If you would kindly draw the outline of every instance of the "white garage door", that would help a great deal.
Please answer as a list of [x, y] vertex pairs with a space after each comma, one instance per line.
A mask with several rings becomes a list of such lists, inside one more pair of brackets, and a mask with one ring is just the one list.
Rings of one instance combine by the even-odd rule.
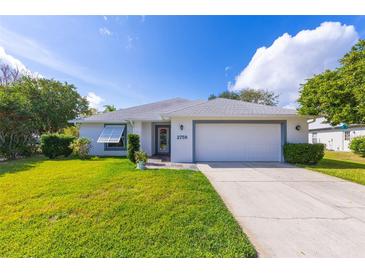
[[280, 124], [261, 124], [239, 123], [197, 123], [195, 131], [195, 160], [198, 161], [281, 161], [281, 128]]

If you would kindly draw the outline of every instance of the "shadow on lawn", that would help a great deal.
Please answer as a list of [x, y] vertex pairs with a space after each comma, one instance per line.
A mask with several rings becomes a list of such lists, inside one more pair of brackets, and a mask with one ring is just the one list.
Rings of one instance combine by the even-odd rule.
[[322, 159], [317, 165], [311, 166], [315, 168], [335, 169], [365, 169], [365, 164], [346, 161], [337, 160], [327, 159]]
[[10, 173], [14, 173], [31, 169], [32, 168], [38, 163], [40, 163], [48, 159], [42, 156], [36, 156], [34, 157], [26, 158], [14, 160], [5, 161], [0, 163], [0, 177], [5, 175], [6, 174]]
[[[78, 160], [78, 159], [71, 156], [71, 157], [64, 158], [66, 157], [59, 157], [54, 159], [50, 159], [42, 155], [37, 155], [39, 156], [36, 156], [20, 159], [0, 162], [0, 177], [5, 175], [6, 174], [11, 173], [15, 173], [28, 170], [35, 167], [38, 164], [47, 161], [51, 161], [60, 162], [72, 160]], [[125, 157], [92, 157], [89, 159], [83, 160], [79, 160], [84, 162], [91, 161], [105, 161], [111, 158], [127, 158]]]

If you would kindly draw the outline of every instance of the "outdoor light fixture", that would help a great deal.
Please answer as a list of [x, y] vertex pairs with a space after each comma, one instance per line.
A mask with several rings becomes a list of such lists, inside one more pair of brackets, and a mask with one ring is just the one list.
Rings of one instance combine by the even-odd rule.
[[181, 123], [180, 128], [181, 132], [184, 128], [184, 127]]
[[294, 128], [298, 131], [300, 131], [301, 127], [302, 126], [298, 125]]

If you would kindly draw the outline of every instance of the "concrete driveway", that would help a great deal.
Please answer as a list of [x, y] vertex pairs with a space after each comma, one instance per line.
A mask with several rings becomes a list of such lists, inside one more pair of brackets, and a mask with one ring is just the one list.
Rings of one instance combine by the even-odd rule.
[[205, 174], [257, 249], [260, 257], [365, 257], [365, 186], [352, 183], [333, 177], [280, 163], [198, 163], [198, 168]]

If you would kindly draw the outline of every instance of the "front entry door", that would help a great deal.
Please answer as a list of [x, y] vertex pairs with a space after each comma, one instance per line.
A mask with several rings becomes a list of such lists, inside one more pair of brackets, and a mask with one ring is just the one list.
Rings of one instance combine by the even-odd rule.
[[169, 154], [170, 150], [170, 128], [166, 126], [158, 126], [157, 129], [157, 154]]

